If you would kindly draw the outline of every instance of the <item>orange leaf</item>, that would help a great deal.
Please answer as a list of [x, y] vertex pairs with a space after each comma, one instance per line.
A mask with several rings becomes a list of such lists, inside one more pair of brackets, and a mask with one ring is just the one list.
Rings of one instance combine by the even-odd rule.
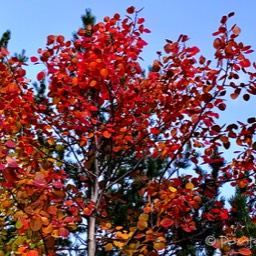
[[106, 78], [108, 74], [108, 70], [104, 68], [100, 70], [100, 75], [105, 78], [105, 76]]
[[47, 211], [49, 214], [56, 215], [57, 211], [57, 207], [55, 206], [52, 206], [48, 207]]
[[88, 84], [92, 87], [93, 87], [98, 83], [94, 80], [93, 80]]
[[41, 229], [42, 225], [42, 223], [40, 219], [31, 219], [30, 222], [30, 227], [32, 231], [37, 231]]
[[31, 251], [28, 251], [26, 255], [29, 256], [38, 256], [39, 255], [38, 251], [34, 250], [29, 250]]
[[105, 138], [110, 138], [111, 137], [111, 133], [107, 131], [105, 131], [104, 130], [103, 135]]
[[249, 240], [249, 238], [245, 236], [243, 236], [237, 239], [237, 245], [239, 246], [243, 246], [247, 244], [248, 244]]
[[51, 223], [47, 226], [42, 228], [43, 233], [48, 234], [50, 234], [53, 230], [53, 225]]
[[148, 226], [148, 224], [146, 220], [139, 220], [137, 224], [137, 228], [140, 230], [143, 230], [147, 228]]
[[238, 250], [239, 254], [244, 255], [252, 255], [252, 253], [250, 249], [246, 248], [242, 248]]
[[112, 250], [113, 246], [113, 244], [112, 243], [108, 243], [105, 247], [105, 251], [109, 251]]
[[90, 216], [92, 213], [92, 209], [91, 209], [87, 207], [85, 207], [83, 211], [85, 215]]

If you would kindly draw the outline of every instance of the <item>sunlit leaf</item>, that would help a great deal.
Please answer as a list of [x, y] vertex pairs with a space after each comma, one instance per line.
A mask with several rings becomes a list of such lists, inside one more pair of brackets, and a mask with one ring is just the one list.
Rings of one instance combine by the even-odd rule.
[[39, 255], [38, 251], [34, 250], [29, 250], [26, 255], [27, 256], [38, 256]]
[[112, 243], [108, 243], [105, 247], [105, 251], [111, 251], [113, 248], [113, 244]]
[[194, 184], [190, 182], [188, 182], [188, 184], [187, 182], [185, 186], [186, 188], [187, 189], [193, 189], [194, 188]]
[[239, 35], [241, 33], [241, 29], [236, 25], [234, 27], [233, 25], [232, 31], [235, 35]]
[[177, 189], [171, 186], [170, 185], [169, 190], [172, 192], [176, 192], [177, 190]]

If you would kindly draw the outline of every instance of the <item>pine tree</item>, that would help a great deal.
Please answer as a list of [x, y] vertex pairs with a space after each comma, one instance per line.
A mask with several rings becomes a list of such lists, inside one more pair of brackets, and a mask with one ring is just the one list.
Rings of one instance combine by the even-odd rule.
[[[236, 185], [235, 195], [231, 198], [229, 202], [231, 206], [231, 218], [229, 223], [233, 230], [234, 236], [237, 238], [246, 237], [250, 239], [247, 243], [252, 251], [253, 255], [255, 255], [256, 251], [255, 245], [256, 229], [255, 216], [248, 213], [252, 212], [251, 209], [255, 209], [255, 196], [246, 194], [247, 189], [247, 185], [241, 187]], [[244, 180], [249, 179], [250, 172], [248, 172]], [[232, 245], [238, 247], [237, 243]]]
[[0, 40], [0, 48], [2, 47], [7, 48], [9, 41], [11, 38], [11, 32], [10, 30], [6, 30], [8, 31], [4, 32]]

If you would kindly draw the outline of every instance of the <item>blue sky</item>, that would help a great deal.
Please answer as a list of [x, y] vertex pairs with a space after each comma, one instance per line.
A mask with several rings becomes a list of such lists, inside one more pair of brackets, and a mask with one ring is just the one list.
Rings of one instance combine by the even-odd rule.
[[256, 4], [255, 0], [248, 0], [244, 1], [240, 0], [217, 0], [211, 1], [199, 0], [195, 1], [191, 0], [182, 0], [178, 1], [170, 0], [161, 0], [157, 1], [149, 0], [125, 1], [109, 0], [105, 1], [101, 0], [54, 0], [56, 1], [48, 0], [39, 1], [33, 0], [20, 1], [14, 0], [8, 0], [1, 6], [0, 25], [0, 32], [9, 29], [12, 31], [12, 39], [10, 46], [10, 51], [19, 51], [26, 48], [28, 56], [36, 53], [37, 48], [45, 46], [46, 36], [50, 34], [61, 34], [69, 38], [74, 30], [75, 30], [81, 25], [80, 18], [86, 8], [91, 8], [99, 22], [106, 15], [110, 16], [117, 12], [124, 15], [126, 8], [133, 4], [138, 8], [145, 7], [141, 14], [146, 20], [146, 25], [151, 29], [152, 33], [144, 37], [149, 43], [142, 56], [144, 57], [146, 65], [150, 64], [154, 58], [156, 50], [161, 50], [166, 38], [171, 39], [176, 39], [180, 33], [189, 35], [191, 39], [190, 43], [197, 45], [202, 49], [202, 53], [210, 57], [212, 42], [211, 33], [218, 27], [221, 16], [233, 11], [237, 14], [231, 21], [237, 23], [242, 29], [241, 39], [251, 44], [256, 45], [256, 30], [255, 26], [256, 22]]
[[[212, 1], [200, 0], [195, 1], [191, 0], [161, 0], [157, 1], [153, 0], [122, 1], [112, 0], [54, 0], [45, 0], [41, 1], [35, 0], [27, 0], [23, 1], [9, 0], [1, 4], [0, 27], [0, 34], [8, 29], [12, 30], [12, 39], [9, 45], [9, 50], [13, 53], [25, 49], [28, 56], [36, 55], [38, 48], [43, 47], [44, 49], [47, 35], [52, 34], [57, 35], [61, 34], [70, 39], [73, 31], [80, 27], [81, 23], [80, 17], [86, 8], [90, 8], [98, 21], [102, 20], [104, 16], [111, 16], [115, 13], [119, 13], [123, 16], [127, 7], [133, 5], [138, 8], [144, 8], [140, 15], [146, 19], [146, 26], [151, 30], [151, 34], [145, 35], [145, 39], [149, 44], [141, 55], [144, 59], [143, 67], [147, 68], [156, 57], [155, 52], [162, 49], [166, 39], [176, 40], [180, 34], [186, 34], [191, 38], [189, 44], [198, 46], [201, 50], [201, 54], [213, 60], [212, 33], [218, 28], [220, 17], [233, 11], [237, 14], [231, 20], [230, 25], [236, 24], [242, 29], [241, 40], [246, 44], [252, 45], [256, 49], [256, 0], [248, 0], [244, 1], [240, 0], [216, 0]], [[250, 104], [244, 104], [243, 100], [238, 100], [231, 103], [231, 105], [224, 114], [221, 121], [226, 122], [238, 120], [245, 120], [250, 116], [256, 116], [256, 111], [252, 100]], [[42, 66], [31, 66], [28, 70], [28, 76], [33, 79], [38, 70], [45, 68]], [[255, 53], [252, 56], [255, 61]]]

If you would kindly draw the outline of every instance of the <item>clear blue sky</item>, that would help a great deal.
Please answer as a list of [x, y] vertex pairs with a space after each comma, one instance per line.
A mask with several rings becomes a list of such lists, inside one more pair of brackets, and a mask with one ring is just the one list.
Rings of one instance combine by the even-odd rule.
[[[58, 35], [61, 34], [70, 39], [73, 31], [80, 27], [81, 23], [80, 17], [86, 8], [90, 8], [98, 21], [102, 20], [104, 16], [111, 16], [117, 12], [124, 16], [126, 8], [132, 5], [138, 8], [145, 7], [141, 14], [146, 20], [146, 26], [153, 32], [145, 36], [145, 40], [150, 44], [145, 49], [142, 55], [145, 61], [143, 65], [146, 69], [156, 56], [155, 52], [162, 49], [166, 38], [174, 40], [181, 34], [187, 34], [191, 39], [189, 44], [198, 46], [201, 50], [202, 55], [212, 58], [212, 38], [211, 34], [218, 28], [220, 17], [233, 11], [237, 14], [231, 20], [231, 25], [236, 24], [242, 28], [241, 39], [245, 44], [251, 44], [256, 50], [256, 1], [254, 0], [215, 0], [211, 1], [203, 0], [182, 0], [178, 1], [170, 0], [139, 0], [135, 1], [99, 0], [26, 0], [22, 1], [12, 0], [8, 0], [1, 4], [0, 27], [0, 34], [9, 28], [12, 32], [12, 39], [9, 45], [10, 52], [19, 52], [24, 48], [29, 56], [36, 55], [37, 49], [41, 47], [44, 49], [47, 35], [52, 34]], [[231, 102], [231, 106], [221, 119], [223, 122], [233, 120], [244, 120], [249, 116], [256, 116], [256, 109], [252, 101], [249, 105], [245, 105], [242, 100]], [[28, 74], [32, 78], [40, 67], [32, 67], [29, 68]]]
[[240, 0], [217, 0], [211, 1], [199, 0], [195, 1], [191, 0], [182, 0], [178, 1], [170, 0], [161, 0], [157, 1], [149, 0], [125, 1], [109, 0], [54, 0], [27, 0], [23, 1], [9, 0], [1, 4], [0, 27], [0, 32], [10, 28], [12, 32], [12, 39], [10, 46], [10, 51], [19, 51], [23, 48], [27, 50], [27, 55], [34, 55], [38, 47], [45, 47], [46, 36], [50, 34], [61, 34], [69, 38], [73, 32], [81, 25], [80, 18], [86, 8], [91, 8], [99, 22], [106, 15], [110, 16], [117, 12], [124, 15], [126, 8], [133, 5], [139, 8], [144, 7], [144, 11], [140, 14], [146, 19], [146, 24], [153, 32], [145, 37], [149, 44], [145, 50], [143, 55], [146, 65], [150, 64], [155, 55], [154, 54], [157, 50], [161, 50], [166, 38], [172, 39], [176, 39], [180, 33], [189, 35], [191, 39], [191, 44], [196, 44], [202, 49], [202, 53], [206, 55], [210, 53], [210, 49], [212, 45], [212, 40], [211, 33], [218, 27], [221, 16], [233, 11], [237, 14], [231, 21], [236, 23], [242, 28], [242, 32], [241, 36], [244, 41], [256, 46], [256, 17], [255, 13], [256, 7], [256, 0], [248, 0], [244, 1]]

